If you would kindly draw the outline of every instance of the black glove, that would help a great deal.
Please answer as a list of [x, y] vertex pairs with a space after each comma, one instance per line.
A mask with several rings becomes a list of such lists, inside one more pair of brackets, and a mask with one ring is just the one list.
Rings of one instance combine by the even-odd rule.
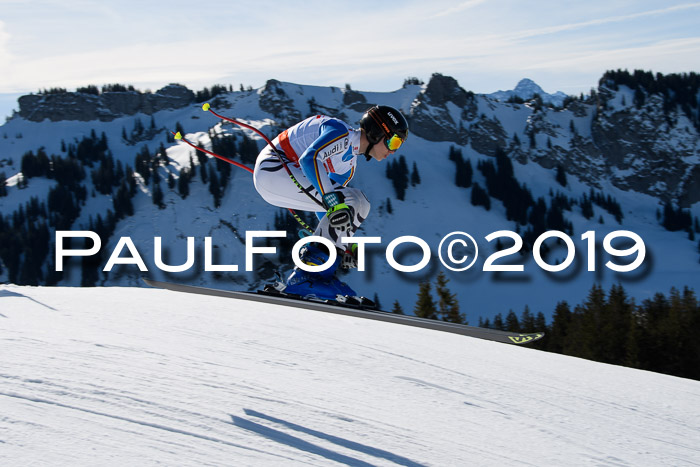
[[336, 191], [325, 194], [322, 199], [324, 206], [327, 210], [327, 218], [328, 216], [330, 226], [335, 229], [338, 234], [342, 234], [352, 232], [353, 226], [354, 213], [352, 207], [351, 207], [344, 203], [345, 197], [341, 192]]

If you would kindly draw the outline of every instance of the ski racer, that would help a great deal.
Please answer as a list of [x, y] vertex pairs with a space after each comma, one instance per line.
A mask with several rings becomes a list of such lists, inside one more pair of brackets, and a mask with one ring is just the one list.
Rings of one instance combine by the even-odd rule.
[[[380, 162], [398, 150], [408, 137], [408, 123], [402, 114], [392, 107], [379, 105], [371, 107], [361, 118], [359, 129], [354, 129], [341, 120], [323, 115], [312, 116], [284, 131], [273, 140], [274, 149], [268, 145], [258, 155], [254, 171], [254, 187], [266, 202], [279, 207], [316, 212], [319, 222], [313, 234], [330, 240], [337, 249], [337, 260], [323, 272], [308, 272], [296, 266], [281, 291], [285, 293], [330, 300], [358, 295], [335, 275], [338, 267], [348, 269], [357, 267], [357, 259], [353, 248], [340, 241], [342, 237], [352, 236], [369, 214], [370, 203], [362, 191], [348, 186], [356, 171], [358, 156], [364, 155], [367, 161], [374, 159]], [[306, 245], [300, 252], [300, 259], [305, 264], [313, 266], [325, 264], [329, 259], [330, 252], [324, 244], [313, 242]]]

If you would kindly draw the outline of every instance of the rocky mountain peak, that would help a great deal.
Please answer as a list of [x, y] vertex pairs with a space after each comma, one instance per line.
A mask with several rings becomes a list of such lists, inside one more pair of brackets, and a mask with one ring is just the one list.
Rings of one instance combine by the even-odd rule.
[[144, 93], [135, 90], [109, 91], [96, 94], [83, 92], [63, 92], [25, 95], [18, 99], [20, 109], [19, 116], [29, 121], [40, 122], [46, 119], [53, 121], [75, 120], [80, 121], [111, 121], [120, 117], [133, 115], [140, 113], [151, 115], [162, 110], [176, 109], [184, 107], [193, 103], [195, 97], [193, 92], [186, 87], [178, 84], [170, 84], [153, 93]]
[[282, 125], [290, 126], [303, 118], [301, 112], [295, 108], [293, 99], [285, 91], [283, 83], [274, 79], [269, 79], [259, 93], [259, 105], [262, 110], [273, 115], [278, 122]]
[[514, 93], [522, 97], [528, 96], [530, 98], [537, 94], [541, 95], [546, 94], [542, 88], [529, 78], [525, 78], [520, 80], [514, 89]]
[[438, 106], [444, 106], [447, 102], [451, 102], [460, 107], [464, 107], [467, 103], [469, 95], [464, 89], [460, 87], [456, 79], [436, 73], [434, 73], [427, 85], [424, 95], [429, 101], [431, 105]]
[[522, 78], [513, 90], [503, 91], [502, 90], [489, 94], [489, 97], [502, 101], [506, 101], [513, 98], [517, 98], [526, 101], [532, 99], [535, 95], [539, 95], [544, 103], [550, 103], [556, 106], [562, 106], [564, 101], [567, 96], [565, 93], [558, 91], [552, 94], [545, 92], [539, 85], [529, 78]]

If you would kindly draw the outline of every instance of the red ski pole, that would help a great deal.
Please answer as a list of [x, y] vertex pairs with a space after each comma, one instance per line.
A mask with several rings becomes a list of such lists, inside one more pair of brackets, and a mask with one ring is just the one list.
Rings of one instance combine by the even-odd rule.
[[251, 130], [262, 137], [266, 143], [270, 146], [278, 158], [293, 183], [304, 193], [325, 211], [326, 209], [322, 202], [309, 193], [310, 188], [308, 189], [304, 188], [297, 180], [294, 176], [280, 153], [272, 142], [266, 135], [256, 128], [252, 126], [231, 118], [223, 116], [212, 110], [209, 103], [205, 103], [202, 107], [203, 110], [211, 113], [221, 119]]
[[[253, 175], [254, 171], [248, 167], [233, 160], [225, 156], [220, 155], [206, 149], [198, 146], [192, 143], [179, 132], [175, 133], [171, 132], [176, 140], [182, 141], [195, 149], [203, 152], [247, 171]], [[290, 213], [298, 223], [305, 229], [304, 236], [312, 235], [313, 229], [309, 226], [308, 226], [294, 210], [287, 208]]]

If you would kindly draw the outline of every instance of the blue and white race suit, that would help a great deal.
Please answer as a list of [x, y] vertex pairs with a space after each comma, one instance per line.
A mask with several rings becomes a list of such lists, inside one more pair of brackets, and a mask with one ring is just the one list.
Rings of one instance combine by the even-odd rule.
[[[360, 148], [361, 130], [355, 130], [340, 120], [322, 115], [317, 115], [306, 119], [281, 133], [272, 142], [283, 158], [295, 178], [310, 195], [320, 202], [324, 194], [335, 191], [343, 192], [345, 203], [353, 209], [354, 213], [352, 234], [369, 214], [370, 204], [361, 190], [347, 186], [355, 174]], [[334, 242], [338, 248], [344, 249], [348, 246], [342, 243], [335, 230], [329, 227], [322, 205], [316, 203], [296, 186], [290, 178], [269, 144], [262, 150], [257, 159], [254, 174], [254, 181], [257, 192], [269, 203], [276, 206], [298, 210], [316, 212], [321, 221], [313, 234], [327, 238]]]

